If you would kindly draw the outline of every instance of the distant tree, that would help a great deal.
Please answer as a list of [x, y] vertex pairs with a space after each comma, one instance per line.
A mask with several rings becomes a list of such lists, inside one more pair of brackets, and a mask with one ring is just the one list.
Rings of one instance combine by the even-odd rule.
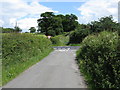
[[51, 16], [51, 19], [54, 15], [55, 16], [53, 12], [44, 12], [46, 13], [42, 13], [41, 16], [42, 17], [46, 18], [50, 18]]
[[60, 17], [55, 16], [53, 12], [46, 12], [41, 14], [41, 18], [39, 19], [38, 20], [38, 26], [39, 30], [38, 31], [42, 33], [43, 33], [48, 36], [48, 35], [52, 35], [52, 36], [61, 34], [62, 33], [63, 33], [62, 21]]
[[35, 33], [36, 32], [36, 28], [34, 27], [32, 27], [28, 30], [30, 30], [30, 33]]
[[6, 28], [0, 27], [0, 28], [2, 31], [2, 33], [13, 33], [14, 31], [14, 29], [12, 28]]
[[26, 32], [24, 33], [28, 33], [30, 32]]
[[80, 43], [81, 43], [84, 38], [90, 34], [90, 30], [88, 28], [84, 27], [84, 28], [80, 26], [84, 26], [82, 25], [84, 24], [80, 25], [74, 30], [76, 31], [72, 31], [70, 34], [69, 44], [70, 43], [75, 43], [73, 44]]
[[68, 14], [64, 16], [62, 15], [57, 15], [62, 18], [62, 23], [64, 32], [68, 32], [72, 31], [76, 29], [78, 25], [78, 21], [75, 21], [78, 19], [76, 15], [72, 14], [70, 15]]
[[38, 19], [38, 24], [39, 30], [38, 31], [45, 34], [46, 35], [51, 35], [51, 32], [54, 32], [55, 35], [59, 35], [64, 33], [62, 32], [69, 32], [76, 29], [78, 25], [78, 23], [77, 18], [78, 20], [77, 16], [73, 15], [75, 14], [68, 15], [68, 14], [64, 16], [65, 15], [60, 14], [58, 15], [54, 15], [54, 13], [52, 12], [47, 12], [43, 13], [39, 16], [42, 18]]
[[54, 30], [49, 30], [48, 33], [49, 36], [55, 36], [56, 34]]
[[94, 21], [90, 23], [86, 24], [79, 24], [75, 30], [76, 31], [72, 31], [70, 34], [69, 44], [70, 43], [80, 43], [84, 38], [90, 34], [94, 34], [92, 33], [96, 34], [100, 32], [105, 31], [118, 32], [119, 36], [120, 34], [120, 23], [118, 23], [114, 21], [112, 16], [107, 16], [109, 17], [101, 17], [98, 21]]
[[38, 31], [45, 34], [46, 35], [48, 35], [48, 30], [50, 30], [50, 26], [52, 17], [54, 16], [53, 12], [47, 12], [43, 13], [39, 16], [42, 18], [38, 19], [38, 26], [39, 30]]
[[22, 32], [22, 29], [21, 29], [17, 26], [14, 27], [14, 32], [19, 32], [17, 33]]
[[112, 16], [107, 16], [109, 17], [103, 17], [98, 20], [100, 21], [94, 21], [89, 24], [91, 28], [91, 31], [94, 32], [99, 33], [97, 32], [106, 31], [104, 30], [109, 31], [117, 31], [118, 29], [118, 24], [115, 22], [114, 21]]
[[58, 35], [59, 35], [63, 33], [63, 29], [62, 20], [60, 17], [55, 16], [53, 17], [52, 26], [51, 24], [52, 30], [54, 30], [57, 36]]

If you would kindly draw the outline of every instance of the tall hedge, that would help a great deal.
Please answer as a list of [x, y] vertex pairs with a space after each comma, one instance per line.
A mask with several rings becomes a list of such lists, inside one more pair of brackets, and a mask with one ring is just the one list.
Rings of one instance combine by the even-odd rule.
[[25, 33], [21, 34], [17, 33], [5, 33], [7, 34], [2, 34], [2, 59], [3, 75], [3, 84], [7, 82], [13, 78], [21, 72], [28, 68], [29, 67], [33, 64], [34, 64], [39, 61], [40, 61], [40, 59], [47, 55], [51, 50], [52, 50], [51, 45], [52, 44], [50, 40], [48, 39], [43, 35], [37, 35]]
[[83, 29], [80, 28], [76, 29], [76, 30], [71, 32], [70, 35], [69, 43], [74, 44], [76, 44], [81, 43], [84, 38], [89, 35], [89, 30], [87, 29]]
[[92, 87], [97, 88], [120, 88], [120, 39], [118, 35], [118, 33], [108, 32], [104, 31], [97, 35], [91, 35], [85, 38], [82, 43], [81, 46], [81, 47], [77, 52], [77, 58], [79, 65], [80, 68], [83, 73], [87, 76], [89, 84], [92, 83], [93, 83]]
[[69, 37], [67, 36], [61, 35], [57, 35], [59, 36], [52, 37], [51, 40], [53, 45], [56, 46], [63, 46], [67, 45], [69, 41]]

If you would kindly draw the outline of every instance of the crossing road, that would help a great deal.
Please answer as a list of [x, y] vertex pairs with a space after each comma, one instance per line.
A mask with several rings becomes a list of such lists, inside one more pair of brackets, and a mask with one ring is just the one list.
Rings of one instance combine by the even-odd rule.
[[69, 50], [77, 50], [81, 47], [79, 46], [54, 46], [53, 48], [56, 50], [66, 50], [64, 49]]

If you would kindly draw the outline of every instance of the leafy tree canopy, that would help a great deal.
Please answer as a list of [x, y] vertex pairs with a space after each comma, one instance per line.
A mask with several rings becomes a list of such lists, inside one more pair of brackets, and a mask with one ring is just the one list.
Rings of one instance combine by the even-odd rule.
[[[45, 34], [46, 35], [52, 35], [53, 36], [62, 34], [64, 32], [68, 32], [74, 30], [75, 30], [76, 26], [77, 28], [78, 22], [75, 20], [77, 20], [77, 16], [73, 15], [75, 14], [67, 15], [69, 14], [65, 15], [61, 15], [63, 14], [56, 15], [52, 12], [44, 12], [46, 13], [42, 13], [40, 16], [40, 19], [38, 19], [38, 26], [39, 30], [38, 31]], [[50, 33], [53, 32], [53, 34]]]
[[97, 32], [106, 31], [104, 30], [109, 31], [118, 31], [120, 28], [119, 29], [119, 24], [113, 21], [113, 17], [111, 16], [106, 16], [108, 17], [103, 17], [98, 20], [100, 21], [95, 21], [90, 23], [89, 25], [90, 25], [92, 33], [93, 32]]
[[36, 28], [34, 27], [32, 27], [28, 30], [30, 30], [30, 33], [35, 33], [36, 32]]
[[18, 26], [15, 26], [14, 29], [15, 32], [22, 32], [22, 28], [21, 30]]

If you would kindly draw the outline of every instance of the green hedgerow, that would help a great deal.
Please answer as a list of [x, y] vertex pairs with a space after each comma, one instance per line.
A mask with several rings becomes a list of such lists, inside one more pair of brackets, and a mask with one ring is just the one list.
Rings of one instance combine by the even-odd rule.
[[4, 33], [6, 34], [2, 34], [2, 83], [4, 84], [16, 77], [16, 76], [32, 65], [36, 63], [42, 59], [44, 57], [50, 53], [51, 50], [52, 52], [52, 44], [50, 40], [48, 38], [43, 35], [38, 35], [26, 33]]
[[54, 46], [66, 46], [66, 43], [67, 45], [69, 41], [69, 37], [67, 36], [62, 35], [58, 35], [58, 36], [53, 37], [52, 36], [51, 41]]
[[77, 52], [77, 58], [79, 65], [83, 72], [86, 76], [90, 76], [91, 79], [88, 80], [89, 83], [93, 82], [93, 87], [96, 88], [120, 88], [120, 40], [119, 36], [117, 32], [108, 32], [104, 31], [97, 35], [91, 35], [85, 38], [82, 43], [81, 46], [81, 47]]

